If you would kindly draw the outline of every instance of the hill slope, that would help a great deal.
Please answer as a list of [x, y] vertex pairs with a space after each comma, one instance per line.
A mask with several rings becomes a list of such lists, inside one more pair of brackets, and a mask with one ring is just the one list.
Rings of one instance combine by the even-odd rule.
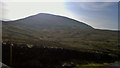
[[3, 21], [3, 41], [8, 41], [23, 42], [27, 41], [26, 42], [30, 43], [30, 41], [36, 41], [40, 42], [41, 40], [50, 41], [58, 42], [58, 43], [62, 44], [61, 47], [68, 48], [70, 48], [78, 50], [95, 50], [109, 52], [117, 52], [119, 51], [118, 44], [118, 33], [117, 31], [113, 31], [101, 30], [95, 29], [90, 26], [86, 24], [69, 18], [61, 16], [54, 15], [42, 13], [35, 15], [22, 19], [13, 21]]

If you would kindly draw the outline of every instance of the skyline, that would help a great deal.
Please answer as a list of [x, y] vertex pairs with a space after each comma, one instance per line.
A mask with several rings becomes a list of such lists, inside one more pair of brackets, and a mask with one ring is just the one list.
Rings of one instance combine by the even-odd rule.
[[[51, 14], [63, 16], [71, 18], [85, 23], [95, 28], [100, 29], [114, 30], [118, 30], [118, 3], [116, 2], [6, 2], [4, 8], [5, 6], [4, 10], [5, 10], [4, 16], [4, 20], [15, 20], [27, 17], [33, 15], [40, 13], [49, 13]], [[99, 5], [99, 6], [96, 5], [100, 4]]]
[[72, 2], [70, 3], [66, 3], [70, 6], [68, 6], [69, 11], [70, 9], [72, 13], [73, 12], [77, 17], [78, 18], [81, 20], [82, 20], [88, 24], [89, 24], [96, 28], [111, 29], [118, 29], [118, 3], [116, 2], [85, 2], [77, 3], [79, 2], [72, 3]]

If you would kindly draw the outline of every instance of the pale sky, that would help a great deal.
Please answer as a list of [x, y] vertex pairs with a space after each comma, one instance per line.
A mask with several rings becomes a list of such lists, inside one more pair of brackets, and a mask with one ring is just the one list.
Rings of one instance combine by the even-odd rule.
[[68, 17], [76, 19], [72, 13], [68, 11], [65, 7], [64, 2], [50, 2], [52, 3], [46, 2], [12, 2], [10, 3], [6, 3], [6, 11], [5, 18], [7, 19], [14, 20], [19, 19], [33, 15], [40, 13], [48, 13], [57, 15], [68, 16]]
[[[40, 13], [48, 13], [58, 15], [64, 16], [80, 21], [85, 22], [85, 23], [90, 25], [95, 28], [102, 29], [107, 29], [116, 30], [118, 27], [118, 20], [117, 16], [118, 14], [117, 10], [118, 12], [117, 2], [120, 0], [79, 0], [79, 1], [80, 2], [76, 2], [74, 1], [78, 1], [78, 0], [4, 0], [2, 6], [2, 10], [4, 11], [3, 14], [3, 19], [6, 20], [15, 20], [23, 18]], [[103, 3], [100, 3], [101, 2]]]
[[118, 2], [120, 0], [5, 0], [2, 2]]

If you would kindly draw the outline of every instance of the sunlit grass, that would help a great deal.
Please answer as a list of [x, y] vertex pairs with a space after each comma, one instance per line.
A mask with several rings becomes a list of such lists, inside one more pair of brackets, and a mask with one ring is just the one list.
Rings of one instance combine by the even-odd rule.
[[105, 63], [103, 64], [93, 63], [88, 63], [90, 64], [85, 64], [81, 65], [77, 64], [75, 68], [99, 68], [109, 64]]

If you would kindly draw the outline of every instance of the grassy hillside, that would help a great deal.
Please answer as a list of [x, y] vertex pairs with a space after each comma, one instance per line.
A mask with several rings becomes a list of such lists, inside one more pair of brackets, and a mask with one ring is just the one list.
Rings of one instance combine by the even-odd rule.
[[[20, 53], [17, 52], [17, 49], [24, 50], [23, 51], [23, 53], [29, 57], [25, 57], [26, 58], [30, 57], [31, 52], [32, 50], [34, 55], [34, 52], [37, 56], [32, 57], [32, 59], [35, 59], [35, 57], [38, 57], [38, 59], [42, 59], [38, 56], [41, 56], [41, 54], [44, 54], [47, 59], [46, 61], [49, 61], [48, 57], [49, 58], [53, 55], [55, 55], [51, 53], [57, 52], [55, 54], [60, 52], [63, 53], [64, 51], [67, 52], [63, 55], [61, 55], [63, 58], [66, 57], [66, 53], [70, 53], [68, 55], [74, 56], [74, 59], [78, 54], [75, 53], [79, 53], [79, 56], [76, 58], [83, 59], [79, 57], [83, 57], [85, 59], [92, 59], [90, 60], [97, 58], [97, 60], [99, 55], [103, 57], [98, 60], [102, 59], [105, 59], [109, 57], [112, 57], [112, 61], [115, 57], [115, 60], [113, 61], [117, 61], [116, 59], [120, 60], [120, 45], [118, 41], [118, 35], [119, 31], [105, 30], [95, 29], [88, 25], [78, 21], [68, 18], [60, 16], [53, 15], [47, 14], [39, 14], [37, 15], [31, 16], [26, 18], [14, 21], [3, 21], [2, 24], [2, 40], [4, 45], [2, 46], [8, 45], [8, 47], [9, 47], [13, 45], [18, 48], [16, 49], [15, 54], [18, 53], [18, 55], [21, 55], [21, 51]], [[96, 62], [95, 63], [91, 63], [93, 62], [92, 60], [89, 64], [86, 60], [81, 62], [85, 63], [87, 62], [87, 65], [101, 65]], [[44, 52], [45, 49], [45, 53], [47, 50], [47, 53], [45, 54], [38, 50], [41, 49], [42, 47]], [[76, 63], [82, 61], [80, 60], [75, 62], [77, 66], [77, 68], [80, 68], [80, 65]], [[9, 48], [8, 51], [6, 50], [2, 52], [8, 52], [4, 54], [9, 54]], [[27, 48], [29, 52], [28, 52], [29, 54], [25, 53]], [[95, 57], [93, 58], [88, 58], [91, 56], [91, 55]], [[39, 53], [35, 53], [38, 51], [41, 52]], [[102, 62], [102, 66], [103, 64], [104, 66], [104, 62]], [[46, 57], [46, 55], [51, 55]], [[23, 59], [24, 57], [24, 55], [22, 55]], [[51, 51], [49, 54], [49, 50]], [[18, 47], [16, 46], [21, 45]], [[74, 60], [72, 60], [73, 63], [74, 61]], [[17, 61], [19, 65], [19, 63], [17, 60], [16, 63]], [[6, 58], [6, 56], [3, 57]], [[9, 57], [8, 55], [7, 59]], [[87, 58], [85, 58], [86, 55]], [[110, 61], [108, 60], [107, 60], [108, 62]], [[30, 47], [32, 46], [33, 48]], [[17, 57], [20, 58], [22, 57]], [[71, 60], [70, 58], [69, 61]], [[24, 60], [19, 60], [22, 61]], [[66, 61], [65, 64], [67, 63]], [[65, 68], [67, 67], [62, 67]], [[38, 49], [37, 51], [36, 50], [37, 49]], [[58, 55], [57, 57], [59, 57]], [[56, 58], [55, 56], [54, 58]], [[97, 61], [96, 59], [95, 61]], [[45, 64], [44, 62], [43, 64]], [[9, 44], [6, 44], [7, 43]], [[23, 45], [25, 46], [22, 46]], [[35, 46], [35, 49], [34, 48]], [[69, 62], [68, 63], [69, 65]]]
[[79, 50], [95, 50], [99, 51], [112, 52], [117, 52], [119, 51], [118, 42], [118, 32], [116, 31], [100, 30], [96, 29], [88, 31], [80, 30], [71, 31], [69, 30], [65, 30], [59, 31], [61, 30], [47, 30], [45, 31], [39, 30], [39, 33], [38, 31], [28, 30], [24, 30], [20, 28], [10, 25], [3, 24], [3, 41], [7, 41], [5, 40], [17, 42], [19, 41], [20, 42], [28, 42], [29, 44], [29, 41], [34, 42], [36, 41], [38, 43], [42, 40], [51, 41], [58, 42], [64, 45], [63, 47], [61, 44], [61, 47], [71, 48]]

